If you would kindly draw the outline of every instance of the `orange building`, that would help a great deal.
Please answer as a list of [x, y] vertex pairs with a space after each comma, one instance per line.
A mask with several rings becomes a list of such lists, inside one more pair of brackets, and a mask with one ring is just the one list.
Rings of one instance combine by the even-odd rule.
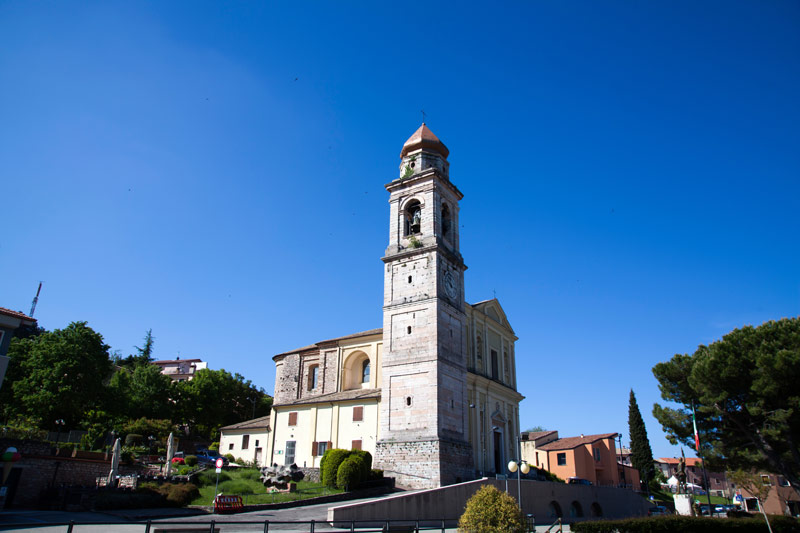
[[[615, 444], [616, 433], [593, 435], [582, 435], [578, 437], [558, 438], [555, 431], [529, 433], [527, 447], [523, 439], [523, 458], [532, 465], [546, 470], [565, 480], [575, 478], [588, 481], [597, 486], [621, 486], [620, 471]], [[639, 487], [639, 474], [634, 468], [625, 467], [625, 484], [635, 487]]]
[[[797, 493], [783, 476], [762, 472], [759, 475], [764, 486], [770, 486], [770, 490], [765, 501], [763, 503], [764, 509], [767, 514], [782, 514], [796, 517], [800, 516], [800, 500]], [[734, 483], [730, 483], [732, 489], [742, 496], [744, 509], [750, 512], [756, 512], [760, 511], [757, 500], [743, 487], [736, 487]]]

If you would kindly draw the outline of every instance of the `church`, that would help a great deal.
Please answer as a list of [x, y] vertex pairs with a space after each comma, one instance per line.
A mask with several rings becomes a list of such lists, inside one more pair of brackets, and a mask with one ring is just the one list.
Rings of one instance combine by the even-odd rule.
[[519, 403], [523, 398], [516, 389], [515, 346], [516, 336], [496, 298], [471, 304], [465, 302], [464, 273], [467, 268], [459, 250], [459, 203], [463, 195], [449, 177], [448, 149], [424, 123], [402, 146], [399, 176], [384, 186], [389, 193], [390, 241], [382, 259], [384, 272], [383, 327], [325, 340], [274, 356], [276, 375], [273, 409], [264, 463], [295, 464], [302, 467], [317, 467], [327, 448], [363, 449], [373, 454], [373, 467], [396, 479], [397, 486], [409, 488], [432, 488], [504, 472], [507, 461], [518, 456]]

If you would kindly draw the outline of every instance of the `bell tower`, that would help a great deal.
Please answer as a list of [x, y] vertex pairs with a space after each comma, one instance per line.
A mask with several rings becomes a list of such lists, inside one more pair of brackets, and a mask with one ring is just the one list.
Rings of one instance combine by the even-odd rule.
[[403, 486], [414, 488], [436, 487], [474, 478], [471, 446], [468, 441], [467, 407], [466, 328], [463, 275], [466, 268], [459, 250], [459, 202], [464, 196], [449, 179], [448, 149], [424, 123], [402, 146], [399, 177], [385, 186], [390, 195], [390, 242], [384, 257], [384, 304], [380, 436], [376, 449], [376, 466], [385, 470]]

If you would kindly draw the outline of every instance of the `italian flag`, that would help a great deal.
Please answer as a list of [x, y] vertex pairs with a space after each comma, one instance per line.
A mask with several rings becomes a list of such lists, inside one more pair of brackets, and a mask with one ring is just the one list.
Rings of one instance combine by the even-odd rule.
[[696, 451], [700, 452], [699, 451], [700, 443], [698, 429], [697, 431], [696, 416], [695, 411], [694, 404], [692, 404], [692, 417], [694, 433], [694, 436]]

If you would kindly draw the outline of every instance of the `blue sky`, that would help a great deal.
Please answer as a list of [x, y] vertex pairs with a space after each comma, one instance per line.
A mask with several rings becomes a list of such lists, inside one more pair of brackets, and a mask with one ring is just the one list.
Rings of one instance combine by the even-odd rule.
[[6, 229], [0, 237], [0, 306], [27, 311], [39, 281], [45, 282], [35, 315], [48, 330], [85, 319], [124, 357], [152, 327], [158, 358], [201, 357], [213, 367], [239, 372], [271, 393], [274, 383], [273, 354], [324, 339], [382, 326], [382, 254], [388, 242], [388, 195], [382, 186], [397, 176], [400, 148], [427, 112], [427, 123], [451, 150], [451, 179], [465, 193], [460, 216], [468, 301], [499, 298], [516, 332], [522, 427], [541, 425], [567, 436], [619, 431], [627, 444], [628, 390], [636, 391], [656, 457], [676, 455], [649, 412], [659, 395], [651, 366], [719, 338], [735, 327], [800, 314], [800, 4], [791, 1], [627, 2], [562, 1], [404, 5], [345, 2], [0, 2], [0, 180]]

